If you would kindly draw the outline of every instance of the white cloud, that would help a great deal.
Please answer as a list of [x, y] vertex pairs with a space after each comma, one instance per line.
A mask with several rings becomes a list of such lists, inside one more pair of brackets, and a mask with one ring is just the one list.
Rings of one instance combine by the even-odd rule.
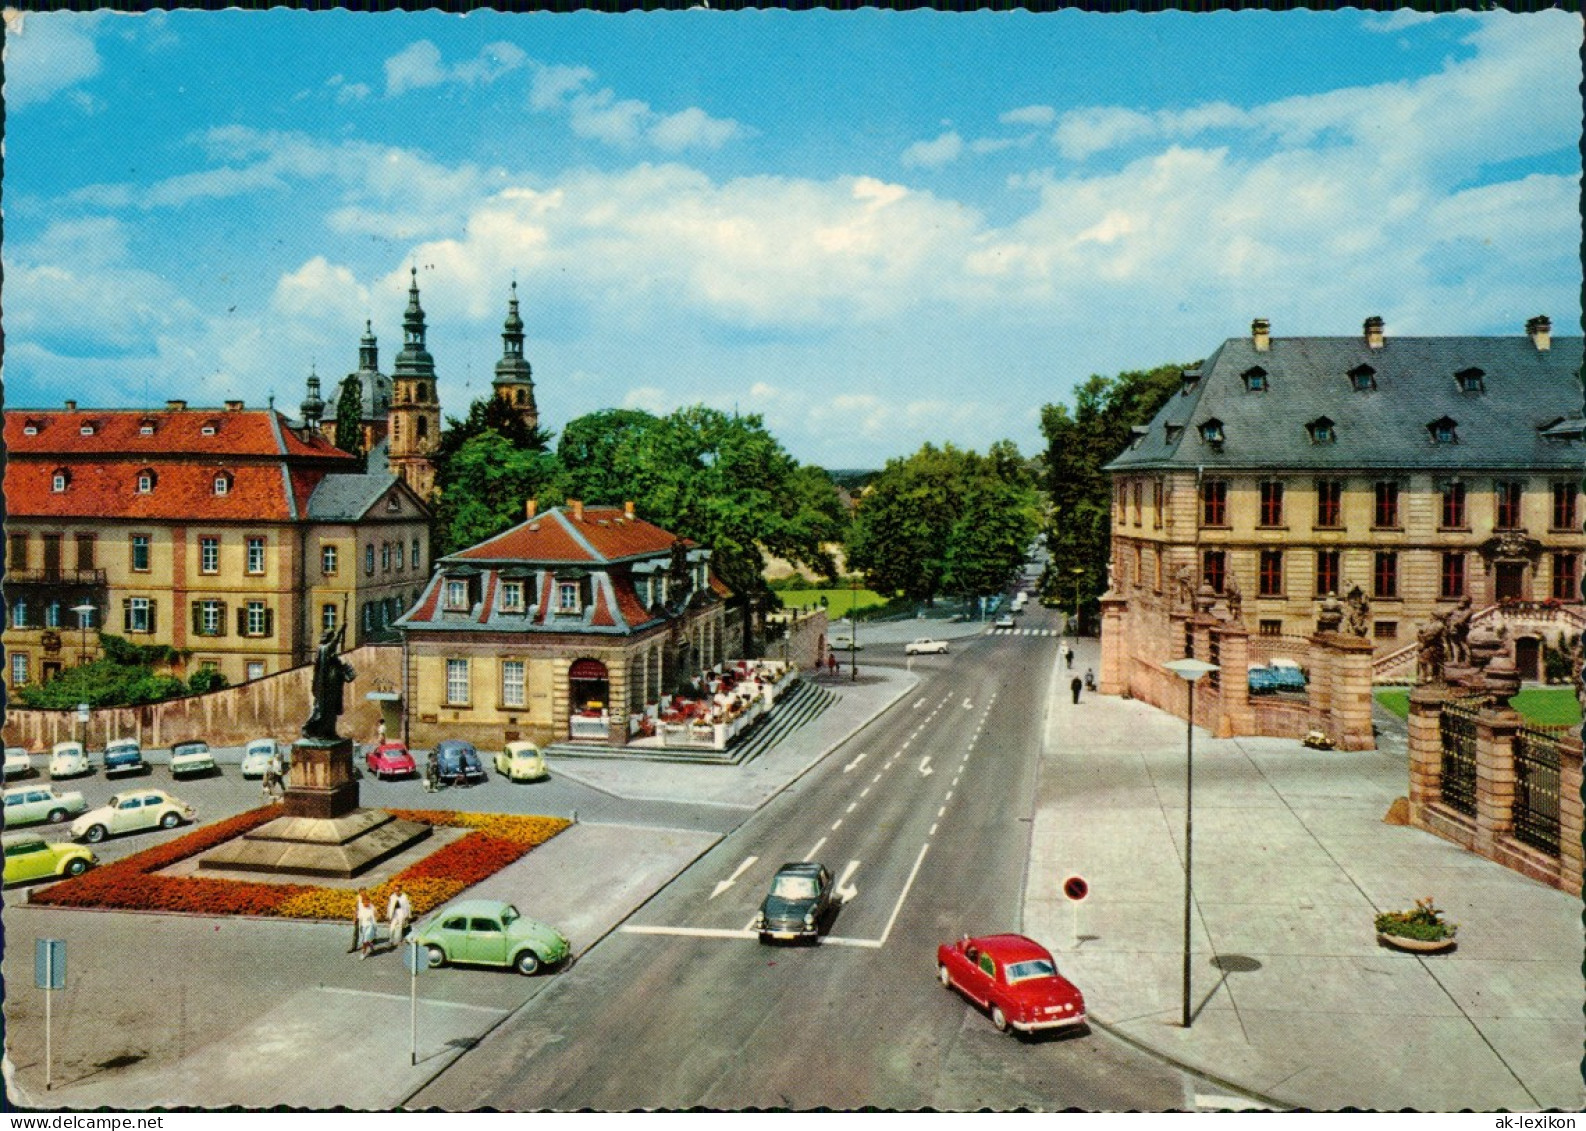
[[753, 132], [735, 120], [714, 117], [699, 107], [689, 107], [673, 113], [660, 113], [643, 100], [620, 98], [612, 88], [588, 89], [597, 76], [587, 67], [534, 63], [529, 102], [531, 109], [541, 112], [561, 111], [568, 113], [570, 126], [576, 134], [624, 149], [646, 143], [668, 153], [719, 149], [728, 142], [749, 136]]
[[419, 40], [385, 61], [386, 97], [393, 97], [407, 91], [455, 83], [467, 86], [489, 84], [524, 65], [528, 58], [521, 49], [508, 42], [495, 42], [483, 46], [475, 57], [450, 66], [444, 65], [439, 49], [430, 40]]
[[1150, 116], [1123, 107], [1094, 107], [1064, 114], [1053, 136], [1053, 140], [1063, 155], [1072, 160], [1080, 161], [1094, 154], [1153, 136], [1158, 129]]
[[577, 66], [534, 64], [529, 106], [536, 111], [549, 110], [560, 106], [568, 95], [580, 90], [595, 78], [595, 73], [587, 67]]
[[[46, 101], [99, 74], [102, 64], [92, 34], [100, 24], [101, 16], [66, 12], [22, 12], [8, 8], [5, 13], [4, 92], [5, 103], [11, 110]], [[86, 99], [87, 109], [97, 104]], [[85, 96], [78, 99], [79, 105], [85, 105]]]
[[[1367, 13], [1362, 17], [1361, 26], [1368, 31], [1387, 33], [1426, 23], [1441, 18], [1439, 14], [1430, 12], [1418, 11], [1412, 8], [1400, 8], [1390, 12], [1382, 13]], [[1452, 15], [1458, 13], [1446, 13], [1443, 15]]]
[[620, 147], [630, 147], [638, 142], [644, 124], [654, 115], [646, 104], [636, 100], [617, 100], [611, 90], [607, 89], [588, 95], [576, 95], [569, 101], [570, 123], [575, 133]]
[[1046, 105], [1029, 105], [1004, 112], [999, 117], [999, 121], [1005, 124], [1018, 124], [1042, 127], [1051, 125], [1056, 119], [1057, 115], [1054, 108]]
[[624, 396], [621, 407], [632, 409], [641, 409], [661, 416], [671, 411], [674, 406], [674, 398], [664, 390], [653, 386], [641, 386], [629, 389]]
[[963, 138], [955, 131], [947, 131], [933, 140], [916, 142], [905, 149], [900, 159], [903, 166], [937, 168], [952, 162], [959, 157], [964, 147]]
[[662, 117], [653, 124], [649, 132], [650, 140], [659, 148], [668, 152], [677, 152], [687, 149], [718, 149], [727, 142], [743, 134], [741, 127], [735, 121], [712, 118], [700, 109], [692, 107], [678, 113]]

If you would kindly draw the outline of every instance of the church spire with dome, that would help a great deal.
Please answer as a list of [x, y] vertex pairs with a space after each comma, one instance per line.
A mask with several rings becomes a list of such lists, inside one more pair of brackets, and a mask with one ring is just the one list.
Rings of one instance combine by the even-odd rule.
[[493, 385], [496, 397], [516, 411], [531, 432], [538, 427], [538, 415], [532, 378], [532, 367], [523, 354], [524, 324], [520, 316], [516, 285], [514, 280], [510, 290], [509, 311], [503, 330], [503, 355], [496, 364]]
[[[390, 469], [402, 477], [421, 499], [428, 501], [433, 494], [434, 480], [433, 453], [439, 441], [441, 420], [434, 361], [426, 347], [426, 321], [420, 302], [415, 266], [411, 271], [409, 299], [403, 320], [404, 344], [396, 359], [392, 382], [388, 436]], [[372, 334], [366, 334], [365, 341], [372, 344]]]

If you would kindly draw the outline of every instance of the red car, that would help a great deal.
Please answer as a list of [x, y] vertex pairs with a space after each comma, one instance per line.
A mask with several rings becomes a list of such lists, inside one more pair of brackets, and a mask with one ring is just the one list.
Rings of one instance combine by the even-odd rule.
[[1051, 953], [1029, 938], [1011, 933], [973, 938], [966, 936], [956, 943], [938, 946], [938, 977], [944, 987], [955, 988], [978, 1005], [988, 1009], [993, 1024], [999, 1032], [1012, 1028], [1022, 1032], [1084, 1025], [1087, 1017], [1082, 993], [1059, 974]]
[[417, 775], [416, 761], [401, 742], [387, 741], [370, 750], [366, 759], [369, 772], [380, 778]]

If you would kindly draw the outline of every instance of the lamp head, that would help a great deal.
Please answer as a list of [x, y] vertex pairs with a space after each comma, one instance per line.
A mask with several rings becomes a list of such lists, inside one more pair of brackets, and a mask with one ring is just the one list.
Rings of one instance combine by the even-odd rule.
[[1191, 684], [1196, 682], [1205, 675], [1220, 670], [1218, 666], [1193, 658], [1182, 658], [1163, 665], [1182, 679]]

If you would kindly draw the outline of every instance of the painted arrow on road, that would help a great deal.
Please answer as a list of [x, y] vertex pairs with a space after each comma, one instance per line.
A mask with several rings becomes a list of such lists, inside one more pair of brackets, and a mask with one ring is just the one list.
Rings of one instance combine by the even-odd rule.
[[858, 895], [857, 887], [849, 884], [849, 881], [859, 866], [860, 862], [856, 860], [850, 860], [844, 869], [834, 890], [845, 905]]
[[966, 709], [973, 709], [973, 704], [969, 698], [965, 698], [962, 706]]
[[851, 762], [844, 766], [844, 773], [850, 772], [859, 766], [863, 761], [867, 753], [862, 753]]
[[750, 856], [743, 861], [728, 879], [717, 883], [709, 898], [714, 899], [732, 886], [739, 877], [759, 860], [757, 856]]
[[927, 755], [921, 762], [919, 766], [919, 772], [924, 776], [929, 776], [935, 772], [930, 765], [931, 757]]

